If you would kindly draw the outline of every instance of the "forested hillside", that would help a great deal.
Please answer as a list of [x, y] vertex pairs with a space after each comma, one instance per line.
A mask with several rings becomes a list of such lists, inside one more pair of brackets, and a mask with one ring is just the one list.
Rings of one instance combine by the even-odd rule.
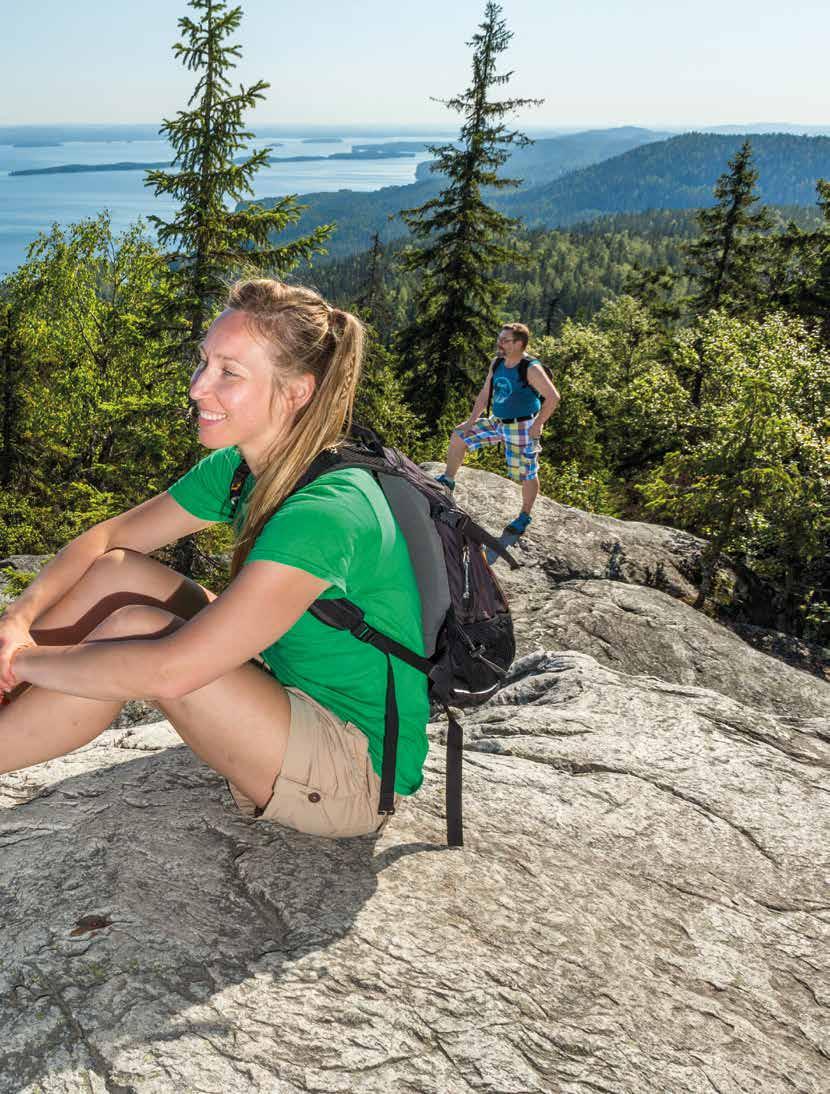
[[[665, 140], [672, 134], [631, 126], [602, 130], [593, 130], [550, 138], [537, 139], [531, 145], [515, 147], [502, 170], [502, 174], [521, 179], [525, 187], [545, 184], [566, 173], [601, 161], [649, 142]], [[430, 177], [430, 162], [418, 164], [416, 176], [419, 181]]]
[[[662, 142], [647, 144], [544, 185], [506, 196], [500, 206], [512, 215], [522, 217], [527, 226], [565, 226], [603, 213], [643, 211], [653, 209], [695, 209], [712, 203], [712, 186], [728, 159], [738, 151], [745, 137], [697, 133], [688, 133]], [[808, 205], [815, 202], [816, 179], [830, 176], [830, 138], [771, 134], [752, 137], [753, 158], [759, 173], [759, 196], [764, 203], [785, 205]]]
[[[491, 206], [522, 220], [527, 228], [568, 226], [603, 215], [667, 209], [687, 210], [711, 205], [713, 184], [744, 138], [737, 136], [698, 133], [645, 143], [592, 166], [565, 174], [553, 181], [509, 194], [487, 194]], [[321, 224], [338, 224], [327, 244], [328, 253], [335, 258], [367, 249], [375, 232], [384, 243], [406, 235], [406, 226], [396, 216], [401, 209], [422, 203], [440, 192], [442, 179], [434, 174], [414, 184], [367, 193], [347, 191], [303, 194], [299, 199], [306, 208], [297, 224], [287, 230], [286, 239], [297, 238]], [[816, 179], [830, 176], [830, 138], [772, 134], [753, 137], [753, 149], [760, 176], [760, 198], [770, 205], [814, 207]], [[521, 164], [535, 176], [547, 161], [549, 170], [556, 171], [553, 159], [546, 160], [548, 142], [538, 142], [529, 149], [515, 148], [503, 171], [523, 178]], [[564, 141], [575, 140], [587, 155], [609, 146], [588, 133], [574, 138], [555, 138], [548, 146], [560, 150]], [[278, 199], [260, 197], [261, 204], [270, 209]]]
[[[683, 271], [686, 263], [685, 244], [700, 234], [695, 210], [656, 210], [643, 213], [610, 215], [566, 229], [537, 229], [519, 232], [514, 238], [517, 255], [524, 253], [526, 259], [498, 266], [495, 274], [509, 285], [505, 314], [520, 319], [541, 335], [557, 332], [566, 318], [589, 320], [606, 301], [623, 292], [636, 291], [646, 271], [668, 269], [675, 275], [674, 294], [682, 296], [689, 286]], [[398, 260], [406, 241], [396, 240], [390, 246], [337, 258], [317, 259], [313, 266], [298, 269], [298, 276], [344, 307], [357, 306], [370, 295], [375, 301], [374, 322], [379, 334], [387, 340], [401, 324], [412, 318], [417, 275], [405, 271]], [[817, 230], [822, 220], [816, 205], [809, 207], [780, 207], [773, 210], [779, 224], [794, 223], [804, 230]]]

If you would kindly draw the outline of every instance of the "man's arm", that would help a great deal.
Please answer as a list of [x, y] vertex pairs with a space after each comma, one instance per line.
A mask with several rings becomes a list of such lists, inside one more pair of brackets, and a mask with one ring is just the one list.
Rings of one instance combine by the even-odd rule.
[[540, 364], [533, 364], [528, 367], [527, 378], [528, 382], [544, 400], [540, 412], [534, 421], [530, 431], [531, 436], [540, 436], [542, 428], [547, 420], [556, 410], [561, 400], [559, 393]]

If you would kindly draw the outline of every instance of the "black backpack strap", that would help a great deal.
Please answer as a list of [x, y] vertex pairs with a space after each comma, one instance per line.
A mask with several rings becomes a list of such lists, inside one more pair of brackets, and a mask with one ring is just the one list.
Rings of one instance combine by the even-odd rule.
[[463, 732], [460, 725], [446, 704], [442, 703], [448, 719], [446, 754], [446, 783], [445, 787], [447, 818], [447, 841], [449, 846], [463, 847], [462, 784]]
[[492, 360], [491, 365], [492, 372], [490, 378], [487, 406], [487, 416], [489, 418], [491, 411], [495, 368], [501, 359], [497, 357]]
[[346, 598], [316, 600], [308, 610], [319, 621], [338, 630], [347, 630], [357, 639], [375, 647], [386, 656], [387, 664], [384, 741], [379, 808], [377, 813], [385, 815], [394, 815], [394, 790], [399, 732], [399, 716], [391, 657], [394, 655], [428, 676], [432, 668], [431, 662], [367, 624], [362, 610]]
[[394, 790], [397, 760], [397, 750], [399, 735], [399, 718], [395, 685], [391, 657], [387, 652], [387, 677], [386, 684], [384, 740], [380, 791], [378, 813], [387, 816], [395, 814], [394, 797]]
[[[362, 610], [346, 598], [316, 600], [308, 610], [319, 621], [340, 630], [347, 630], [357, 639], [373, 646], [386, 655], [387, 664], [384, 742], [379, 806], [378, 813], [384, 815], [394, 815], [394, 790], [399, 732], [399, 716], [391, 657], [396, 657], [429, 677], [433, 666], [431, 662], [367, 624]], [[446, 704], [442, 704], [448, 717], [446, 772], [447, 838], [449, 846], [463, 846], [463, 830], [461, 805], [463, 733], [457, 720], [452, 716]]]
[[470, 541], [489, 548], [505, 559], [513, 571], [522, 568], [520, 563], [516, 561], [501, 541], [471, 519], [469, 515], [459, 510], [448, 510], [436, 514], [436, 518], [444, 523], [460, 530], [465, 537]]
[[243, 457], [235, 472], [229, 490], [229, 499], [232, 517], [235, 515], [244, 483], [250, 471], [246, 462]]
[[405, 662], [428, 677], [432, 668], [432, 662], [366, 623], [363, 611], [355, 604], [346, 598], [318, 599], [307, 610], [321, 622], [340, 630], [348, 630], [353, 636], [386, 654], [390, 654]]

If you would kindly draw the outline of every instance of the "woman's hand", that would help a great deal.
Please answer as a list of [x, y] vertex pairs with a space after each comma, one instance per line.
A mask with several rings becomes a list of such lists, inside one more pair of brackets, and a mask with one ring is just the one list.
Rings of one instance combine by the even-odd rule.
[[14, 689], [19, 683], [14, 674], [12, 663], [14, 655], [21, 649], [35, 645], [27, 625], [17, 620], [13, 617], [5, 616], [0, 618], [0, 693], [8, 692]]

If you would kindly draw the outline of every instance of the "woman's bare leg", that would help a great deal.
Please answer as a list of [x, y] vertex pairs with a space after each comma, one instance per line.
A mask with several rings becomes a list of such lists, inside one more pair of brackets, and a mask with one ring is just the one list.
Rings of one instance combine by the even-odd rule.
[[[89, 743], [111, 724], [122, 708], [124, 700], [96, 700], [30, 686], [10, 704], [0, 708], [0, 774], [18, 770], [67, 754]], [[119, 612], [92, 631], [85, 641], [124, 636], [118, 633], [110, 620], [118, 620]], [[135, 637], [152, 637], [151, 632], [136, 632]], [[171, 627], [167, 624], [162, 633], [170, 633]], [[157, 638], [162, 636], [156, 620]], [[153, 612], [159, 609], [139, 609]]]
[[[261, 807], [269, 800], [285, 754], [290, 723], [290, 705], [286, 691], [275, 679], [248, 663], [181, 698], [157, 700], [186, 744], [201, 758]], [[93, 740], [116, 717], [122, 702], [75, 697], [32, 687], [14, 703], [0, 712], [0, 773], [17, 770], [69, 752]], [[131, 605], [118, 610], [91, 633], [86, 640], [160, 637], [183, 625], [185, 621], [167, 611], [149, 606]]]
[[[33, 622], [29, 631], [37, 645], [75, 645], [83, 641], [96, 627], [121, 607], [132, 604], [142, 604], [164, 608], [184, 619], [188, 619], [217, 597], [214, 593], [155, 560], [138, 552], [119, 548], [101, 555], [81, 579], [56, 603]], [[24, 683], [10, 693], [10, 700], [17, 700], [30, 686]]]
[[164, 608], [183, 619], [189, 619], [215, 598], [215, 594], [159, 562], [138, 552], [119, 548], [107, 552], [98, 559], [81, 579], [54, 605], [34, 621], [30, 630], [37, 645], [77, 645], [97, 626], [121, 607], [132, 604], [142, 604]]
[[[125, 606], [139, 604], [164, 608], [181, 620], [190, 618], [215, 598], [214, 594], [153, 559], [134, 551], [119, 549], [103, 554], [79, 581], [55, 604], [34, 621], [30, 630], [37, 645], [75, 645], [86, 639], [116, 611]], [[11, 693], [12, 702], [0, 708], [0, 772], [16, 770], [69, 752], [90, 742], [116, 718], [124, 702], [92, 700], [22, 685]]]

